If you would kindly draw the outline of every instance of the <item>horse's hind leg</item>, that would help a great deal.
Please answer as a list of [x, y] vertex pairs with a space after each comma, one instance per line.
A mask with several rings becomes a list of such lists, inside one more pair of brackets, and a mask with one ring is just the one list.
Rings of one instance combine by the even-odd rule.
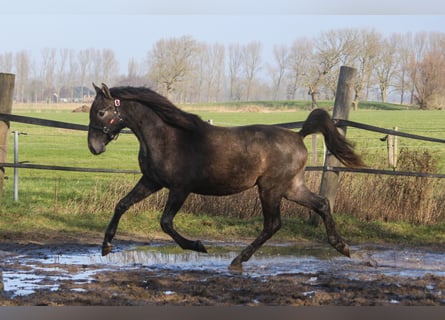
[[155, 192], [162, 188], [156, 184], [151, 183], [144, 177], [142, 177], [132, 190], [123, 198], [119, 201], [115, 208], [113, 216], [105, 232], [105, 235], [102, 247], [102, 255], [106, 255], [111, 252], [112, 248], [111, 242], [117, 230], [118, 225], [121, 217], [132, 205], [144, 199]]
[[313, 210], [319, 214], [323, 220], [327, 233], [328, 241], [336, 250], [344, 255], [349, 257], [350, 255], [348, 246], [338, 234], [336, 230], [335, 223], [331, 214], [331, 210], [329, 200], [312, 192], [303, 184], [301, 185], [288, 191], [285, 197], [289, 200], [297, 202], [299, 204], [309, 208]]
[[203, 245], [200, 240], [194, 241], [188, 240], [180, 235], [173, 227], [173, 220], [176, 214], [179, 210], [183, 204], [187, 197], [189, 193], [175, 190], [170, 190], [165, 208], [161, 218], [161, 227], [164, 232], [170, 235], [177, 244], [183, 249], [194, 250], [194, 251], [207, 253], [207, 251]]
[[264, 221], [263, 229], [259, 236], [236, 257], [231, 263], [230, 268], [240, 268], [242, 263], [249, 260], [256, 250], [276, 233], [280, 229], [281, 225], [280, 209], [281, 199], [281, 194], [277, 194], [273, 190], [263, 191], [259, 190], [260, 198], [262, 205]]

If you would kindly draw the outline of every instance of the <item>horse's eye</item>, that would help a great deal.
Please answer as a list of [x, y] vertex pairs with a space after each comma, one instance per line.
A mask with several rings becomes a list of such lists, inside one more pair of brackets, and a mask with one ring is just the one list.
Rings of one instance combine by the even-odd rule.
[[99, 117], [104, 117], [106, 112], [104, 110], [100, 110], [98, 113]]

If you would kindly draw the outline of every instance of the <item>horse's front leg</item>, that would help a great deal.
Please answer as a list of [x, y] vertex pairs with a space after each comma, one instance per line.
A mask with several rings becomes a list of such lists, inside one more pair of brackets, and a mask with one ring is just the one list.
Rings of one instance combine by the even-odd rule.
[[183, 237], [174, 229], [173, 224], [173, 220], [176, 214], [179, 210], [183, 204], [187, 197], [189, 193], [181, 190], [170, 190], [165, 208], [161, 218], [161, 227], [164, 232], [171, 236], [174, 241], [183, 249], [193, 250], [199, 252], [207, 253], [207, 251], [203, 244], [199, 240], [193, 241], [187, 239]]
[[123, 198], [119, 201], [115, 208], [113, 216], [105, 232], [105, 235], [102, 247], [102, 256], [106, 255], [111, 252], [112, 248], [111, 242], [116, 233], [119, 222], [122, 215], [134, 204], [144, 199], [161, 188], [158, 184], [152, 183], [143, 176], [131, 191]]

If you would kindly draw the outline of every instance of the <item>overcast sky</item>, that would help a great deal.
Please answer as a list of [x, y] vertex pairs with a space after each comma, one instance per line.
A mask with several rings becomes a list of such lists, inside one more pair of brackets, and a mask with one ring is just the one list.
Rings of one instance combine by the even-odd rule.
[[89, 48], [108, 48], [114, 51], [122, 69], [126, 68], [128, 60], [133, 57], [139, 60], [144, 59], [154, 43], [159, 39], [189, 35], [197, 40], [212, 43], [230, 44], [238, 42], [242, 44], [253, 40], [262, 42], [265, 52], [270, 51], [275, 44], [290, 44], [298, 37], [316, 37], [320, 32], [348, 27], [364, 27], [373, 28], [382, 33], [432, 31], [445, 32], [445, 4], [436, 4], [437, 0], [410, 1], [406, 0], [367, 1], [349, 0], [332, 1], [326, 0], [243, 0], [156, 0], [111, 0], [103, 1], [80, 0], [72, 1], [50, 0], [0, 0], [0, 52], [27, 50], [31, 52], [34, 57], [38, 57], [43, 48], [70, 48], [79, 50]]

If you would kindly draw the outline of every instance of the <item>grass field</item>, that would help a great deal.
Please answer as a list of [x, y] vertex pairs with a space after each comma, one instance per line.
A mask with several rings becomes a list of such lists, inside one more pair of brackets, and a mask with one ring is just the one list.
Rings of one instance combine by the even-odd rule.
[[[90, 154], [86, 145], [86, 133], [82, 132], [13, 123], [11, 129], [29, 133], [20, 137], [20, 160], [36, 163], [43, 163], [65, 165], [73, 164], [79, 166], [92, 166], [133, 169], [137, 168], [136, 154], [139, 147], [134, 136], [121, 134], [118, 141], [110, 143], [109, 152], [96, 158]], [[397, 127], [399, 131], [440, 138], [444, 138], [445, 113], [441, 111], [399, 110], [393, 104], [387, 107], [392, 111], [384, 110], [382, 104], [368, 103], [366, 107], [357, 112], [350, 112], [350, 120], [389, 129]], [[215, 125], [228, 126], [243, 125], [256, 123], [271, 124], [305, 120], [310, 112], [303, 107], [295, 109], [257, 107], [258, 112], [248, 112], [249, 106], [240, 108], [223, 106], [218, 108], [192, 105], [184, 106], [186, 110], [199, 114], [205, 120], [212, 120]], [[88, 113], [71, 113], [76, 105], [63, 105], [58, 108], [51, 105], [36, 107], [24, 105], [17, 108], [16, 114], [88, 125]], [[354, 142], [359, 153], [372, 155], [386, 153], [386, 143], [379, 140], [385, 135], [353, 128], [348, 128], [347, 138]], [[440, 159], [438, 171], [445, 172], [445, 150], [444, 145], [405, 138], [399, 138], [399, 148], [407, 147], [415, 149], [426, 149]], [[323, 143], [318, 143], [319, 160], [322, 161]], [[308, 138], [304, 141], [310, 149], [312, 139]], [[8, 152], [8, 159], [12, 159], [12, 152]], [[367, 162], [373, 165], [374, 160], [370, 158]], [[9, 145], [9, 151], [12, 145], [12, 136]]]
[[[30, 229], [102, 232], [111, 216], [111, 212], [118, 199], [126, 193], [139, 180], [139, 175], [125, 174], [85, 173], [20, 169], [19, 202], [13, 202], [13, 170], [7, 168], [2, 202], [0, 232], [12, 231], [19, 232]], [[28, 133], [20, 136], [19, 160], [35, 164], [122, 169], [138, 169], [137, 161], [138, 143], [134, 136], [121, 134], [117, 141], [110, 143], [105, 154], [94, 157], [87, 148], [86, 132], [68, 130], [12, 123], [11, 130]], [[403, 238], [415, 240], [419, 238], [419, 230], [425, 230], [423, 242], [443, 242], [445, 225], [436, 221], [445, 217], [445, 210], [443, 205], [427, 225], [433, 222], [438, 225], [428, 227], [417, 225], [401, 213], [397, 219], [384, 218], [388, 215], [384, 207], [371, 214], [363, 208], [370, 198], [360, 205], [352, 206], [339, 201], [336, 218], [344, 232], [358, 241], [363, 238], [379, 240], [383, 237], [382, 232], [397, 241]], [[205, 120], [211, 119], [215, 125], [232, 126], [256, 123], [271, 124], [305, 120], [309, 113], [306, 102], [290, 104], [280, 103], [264, 104], [187, 105], [182, 108], [198, 114]], [[390, 129], [396, 126], [401, 131], [444, 139], [445, 112], [409, 110], [405, 107], [370, 103], [360, 106], [361, 110], [350, 114], [350, 120]], [[203, 207], [199, 200], [192, 198], [176, 221], [177, 226], [192, 234], [198, 233], [210, 237], [217, 231], [230, 236], [254, 236], [261, 227], [261, 219], [257, 214], [240, 212], [228, 217], [218, 216], [210, 212], [201, 212], [197, 215], [187, 213]], [[131, 234], [141, 234], [145, 236], [162, 236], [158, 223], [159, 212], [164, 198], [162, 194], [153, 196], [154, 200], [137, 206], [124, 216], [120, 231]], [[386, 143], [381, 141], [382, 134], [348, 128], [347, 135], [370, 167], [388, 168], [386, 157]], [[399, 188], [401, 193], [415, 192], [405, 188], [417, 182], [409, 180], [401, 186], [400, 181], [361, 175], [359, 179], [351, 180], [345, 174], [342, 178], [345, 186], [339, 193], [343, 196], [356, 193], [356, 198], [363, 198], [363, 194], [386, 192], [392, 188]], [[79, 105], [16, 105], [12, 113], [21, 115], [88, 125], [88, 114], [70, 112]], [[399, 138], [399, 147], [417, 153], [416, 157], [421, 159], [426, 152], [435, 164], [422, 166], [439, 173], [445, 173], [445, 146], [435, 143]], [[323, 229], [306, 227], [307, 210], [297, 215], [286, 214], [287, 226], [280, 233], [280, 238], [307, 237], [323, 238]], [[445, 202], [442, 181], [429, 181], [423, 184], [431, 190], [424, 198], [432, 194], [436, 197], [434, 204], [424, 200], [414, 204], [419, 211], [428, 206], [429, 215]], [[227, 200], [234, 203], [235, 210], [242, 211], [259, 205], [254, 200], [240, 197]], [[7, 162], [13, 162], [13, 142], [11, 135], [9, 140]], [[322, 138], [317, 145], [318, 161], [322, 162], [323, 152]], [[207, 204], [217, 211], [222, 207], [213, 199], [207, 199]], [[310, 187], [316, 190], [319, 176], [315, 175]], [[324, 102], [322, 106], [330, 108], [332, 102]], [[307, 138], [305, 142], [310, 150], [311, 139]], [[378, 194], [373, 201], [379, 202]], [[369, 185], [367, 190], [363, 189], [363, 185]], [[388, 203], [392, 203], [394, 199], [387, 199]], [[285, 211], [294, 209], [286, 206]], [[355, 214], [343, 214], [351, 211]], [[390, 206], [383, 201], [383, 206]]]

